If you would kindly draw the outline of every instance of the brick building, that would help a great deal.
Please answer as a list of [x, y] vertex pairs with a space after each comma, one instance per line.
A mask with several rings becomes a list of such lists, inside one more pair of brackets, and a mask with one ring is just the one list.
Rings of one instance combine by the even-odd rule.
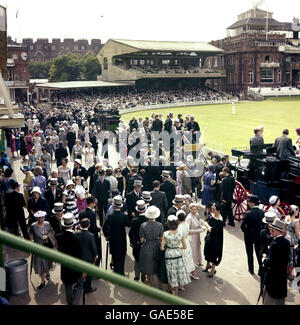
[[98, 53], [102, 47], [101, 40], [99, 39], [93, 39], [89, 44], [89, 40], [83, 40], [65, 39], [62, 41], [59, 39], [52, 39], [52, 43], [47, 39], [38, 39], [34, 42], [32, 38], [28, 38], [22, 40], [22, 46], [26, 48], [28, 54], [28, 58], [29, 62], [42, 62], [49, 61], [61, 55], [71, 53], [78, 55], [83, 56], [87, 54], [98, 54]]
[[20, 45], [12, 44], [8, 44], [7, 49], [7, 64], [6, 69], [3, 74], [4, 79], [9, 89], [12, 101], [28, 101], [29, 97], [29, 90], [30, 76], [28, 56], [26, 47]]
[[249, 89], [255, 87], [278, 87], [287, 86], [300, 87], [300, 46], [299, 33], [293, 23], [279, 22], [273, 18], [273, 13], [256, 8], [254, 8], [238, 16], [238, 21], [226, 29], [228, 37], [224, 39], [210, 42], [213, 45], [223, 49], [225, 54], [224, 63], [227, 75], [224, 86], [226, 91], [239, 92], [242, 97], [247, 97]]

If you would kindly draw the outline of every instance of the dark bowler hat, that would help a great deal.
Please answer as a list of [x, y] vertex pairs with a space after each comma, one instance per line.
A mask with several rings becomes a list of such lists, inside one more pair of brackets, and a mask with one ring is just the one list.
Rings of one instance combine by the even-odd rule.
[[20, 186], [20, 185], [16, 180], [12, 179], [9, 181], [9, 187], [14, 190], [15, 189], [19, 188]]

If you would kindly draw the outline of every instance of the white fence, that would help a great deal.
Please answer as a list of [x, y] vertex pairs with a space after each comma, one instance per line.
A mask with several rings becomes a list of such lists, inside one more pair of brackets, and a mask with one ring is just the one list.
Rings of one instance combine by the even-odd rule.
[[136, 107], [133, 108], [123, 109], [119, 111], [121, 115], [126, 114], [142, 111], [154, 110], [167, 108], [171, 108], [187, 106], [211, 105], [226, 104], [238, 103], [240, 101], [237, 99], [234, 99], [230, 100], [225, 100], [205, 101], [201, 101], [187, 102], [189, 101], [183, 102], [178, 102], [174, 103], [149, 105], [145, 106], [140, 105]]

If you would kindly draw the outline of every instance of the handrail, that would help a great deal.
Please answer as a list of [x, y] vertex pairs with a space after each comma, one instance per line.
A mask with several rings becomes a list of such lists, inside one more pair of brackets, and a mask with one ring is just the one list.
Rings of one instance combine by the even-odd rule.
[[6, 245], [22, 251], [24, 251], [61, 264], [64, 266], [81, 273], [85, 273], [92, 277], [99, 278], [105, 280], [133, 291], [164, 302], [171, 305], [196, 305], [196, 303], [170, 294], [152, 287], [136, 282], [118, 274], [109, 272], [101, 269], [92, 264], [83, 261], [49, 248], [43, 246], [24, 239], [19, 238], [0, 229], [0, 242]]

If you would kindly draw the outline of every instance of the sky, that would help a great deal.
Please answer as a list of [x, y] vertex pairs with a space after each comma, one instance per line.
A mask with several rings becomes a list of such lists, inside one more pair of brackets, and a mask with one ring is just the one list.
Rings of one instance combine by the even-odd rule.
[[[40, 38], [51, 38], [101, 39], [103, 44], [110, 38], [141, 40], [199, 41], [208, 42], [226, 37], [226, 28], [237, 20], [237, 15], [253, 7], [253, 3], [260, 0], [211, 0], [207, 1], [199, 0], [97, 0], [53, 0], [49, 1], [41, 0], [0, 0], [0, 5], [6, 6], [8, 11], [8, 34], [14, 39], [31, 38], [35, 39]], [[300, 0], [266, 0], [258, 7], [275, 13], [274, 18], [279, 21], [291, 23], [294, 17], [300, 17]], [[18, 18], [15, 17], [18, 10]]]

